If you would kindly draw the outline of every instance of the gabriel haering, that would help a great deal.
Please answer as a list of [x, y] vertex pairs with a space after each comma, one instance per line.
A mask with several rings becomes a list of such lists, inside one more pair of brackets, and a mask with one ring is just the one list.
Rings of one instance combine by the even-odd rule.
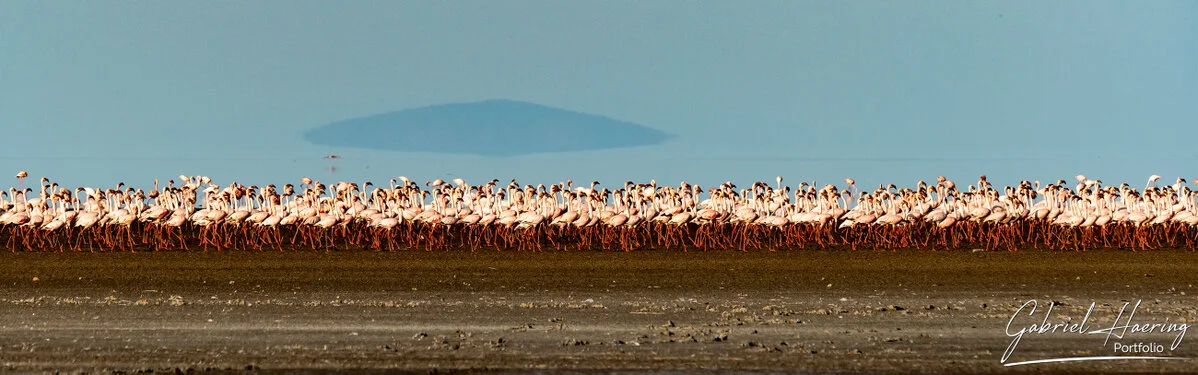
[[[1004, 364], [1027, 334], [1040, 335], [1059, 334], [1104, 335], [1103, 348], [1113, 339], [1126, 341], [1116, 341], [1113, 346], [1113, 353], [1118, 354], [1133, 353], [1164, 354], [1165, 346], [1159, 343], [1139, 340], [1132, 342], [1133, 337], [1164, 334], [1172, 334], [1172, 341], [1168, 347], [1168, 351], [1174, 351], [1179, 347], [1190, 325], [1186, 323], [1139, 323], [1135, 321], [1136, 310], [1140, 307], [1142, 300], [1136, 302], [1132, 307], [1130, 302], [1125, 302], [1109, 328], [1089, 330], [1096, 304], [1092, 302], [1080, 323], [1067, 320], [1056, 323], [1049, 323], [1056, 303], [1050, 303], [1044, 311], [1042, 320], [1035, 316], [1038, 310], [1039, 304], [1037, 300], [1029, 300], [1018, 309], [1008, 322], [1005, 333], [1013, 339], [999, 362]], [[1031, 323], [1016, 322], [1022, 316], [1027, 316]]]

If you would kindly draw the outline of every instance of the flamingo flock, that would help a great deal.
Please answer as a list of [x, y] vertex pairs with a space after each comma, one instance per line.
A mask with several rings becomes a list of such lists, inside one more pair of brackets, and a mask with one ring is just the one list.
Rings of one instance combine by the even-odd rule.
[[365, 249], [628, 250], [662, 248], [684, 250], [838, 248], [980, 248], [988, 250], [1122, 248], [1126, 249], [1191, 248], [1198, 244], [1198, 214], [1194, 192], [1181, 177], [1173, 185], [1157, 186], [1161, 177], [1153, 174], [1142, 189], [1125, 184], [1109, 185], [1082, 175], [1048, 184], [1025, 181], [1016, 186], [995, 187], [983, 176], [963, 190], [943, 175], [930, 184], [920, 180], [913, 188], [881, 185], [872, 191], [859, 189], [851, 178], [843, 186], [800, 183], [792, 189], [779, 175], [773, 183], [757, 182], [742, 188], [730, 182], [706, 189], [684, 182], [676, 186], [627, 182], [611, 190], [596, 181], [582, 187], [569, 180], [551, 185], [499, 184], [498, 179], [474, 186], [463, 180], [415, 182], [401, 176], [380, 187], [370, 182], [337, 182], [329, 185], [304, 177], [298, 185], [218, 185], [206, 176], [183, 176], [147, 191], [119, 184], [111, 188], [83, 187], [69, 189], [42, 177], [39, 189], [24, 188], [27, 171], [16, 174], [19, 186], [0, 192], [0, 244], [15, 251], [298, 250]]

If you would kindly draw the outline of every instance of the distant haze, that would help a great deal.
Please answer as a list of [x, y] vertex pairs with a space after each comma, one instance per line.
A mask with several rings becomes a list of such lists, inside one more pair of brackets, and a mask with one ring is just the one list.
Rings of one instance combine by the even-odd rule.
[[670, 139], [670, 135], [652, 128], [601, 116], [564, 110], [531, 103], [506, 100], [491, 100], [478, 102], [436, 105], [351, 119], [328, 124], [306, 132], [303, 138], [317, 145], [396, 151], [408, 151], [505, 157], [539, 153], [598, 150], [636, 146], [654, 145]]
[[1057, 181], [1082, 174], [1110, 185], [1125, 181], [1141, 187], [1152, 174], [1198, 180], [1198, 0], [978, 0], [756, 0], [752, 1], [634, 0], [399, 1], [393, 0], [109, 1], [0, 0], [0, 188], [17, 184], [11, 176], [25, 169], [34, 183], [43, 175], [65, 186], [147, 186], [183, 175], [206, 175], [220, 183], [268, 184], [295, 183], [304, 176], [323, 181], [387, 181], [401, 175], [419, 181], [458, 178], [473, 182], [516, 178], [528, 184], [599, 180], [606, 187], [626, 181], [715, 185], [729, 180], [742, 186], [783, 176], [787, 185], [841, 183], [849, 176], [864, 188], [892, 183], [908, 187], [943, 175], [965, 187], [983, 174], [996, 185], [1016, 185], [1021, 180]]

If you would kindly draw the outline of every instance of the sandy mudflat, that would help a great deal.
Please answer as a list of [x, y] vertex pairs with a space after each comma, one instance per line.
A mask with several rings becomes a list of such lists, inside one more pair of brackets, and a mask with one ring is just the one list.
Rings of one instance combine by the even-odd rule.
[[[1197, 323], [1198, 319], [1198, 254], [1190, 251], [991, 252], [869, 251], [730, 252], [692, 253], [660, 252], [614, 253], [274, 253], [0, 254], [0, 371], [203, 371], [208, 369], [317, 370], [344, 368], [426, 370], [592, 371], [727, 370], [822, 373], [873, 372], [1186, 372], [1198, 369], [1196, 360], [1129, 360], [1057, 363], [1004, 367], [999, 359], [1012, 340], [1003, 330], [1021, 305], [1032, 298], [1042, 303], [1034, 316], [1016, 319], [1019, 326], [1040, 322], [1049, 301], [1058, 301], [1048, 322], [1081, 321], [1092, 301], [1096, 303], [1087, 330], [1110, 328], [1124, 302], [1142, 300], [1132, 323]], [[1113, 343], [1162, 343], [1166, 352], [1149, 355], [1198, 358], [1198, 330], [1170, 351], [1176, 333], [1131, 334], [1104, 344], [1105, 335], [1065, 334], [1025, 335], [1008, 362], [1067, 357], [1130, 355], [1113, 352]]]

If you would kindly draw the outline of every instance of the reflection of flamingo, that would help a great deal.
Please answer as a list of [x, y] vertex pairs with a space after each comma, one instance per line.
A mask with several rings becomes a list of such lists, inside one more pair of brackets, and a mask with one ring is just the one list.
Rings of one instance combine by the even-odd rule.
[[[325, 155], [324, 159], [328, 159], [331, 163], [333, 161], [341, 158], [341, 156], [336, 154], [330, 154], [326, 156]], [[330, 174], [334, 174], [338, 171], [336, 170], [338, 169], [336, 165], [332, 164], [328, 165], [328, 173]]]
[[853, 192], [853, 196], [860, 196], [860, 192], [856, 186], [855, 184], [855, 180], [851, 178], [847, 178], [844, 180], [847, 185], [852, 188]]
[[22, 189], [24, 188], [23, 183], [24, 179], [29, 175], [26, 171], [22, 170], [17, 173], [15, 177], [18, 181], [19, 188]]

